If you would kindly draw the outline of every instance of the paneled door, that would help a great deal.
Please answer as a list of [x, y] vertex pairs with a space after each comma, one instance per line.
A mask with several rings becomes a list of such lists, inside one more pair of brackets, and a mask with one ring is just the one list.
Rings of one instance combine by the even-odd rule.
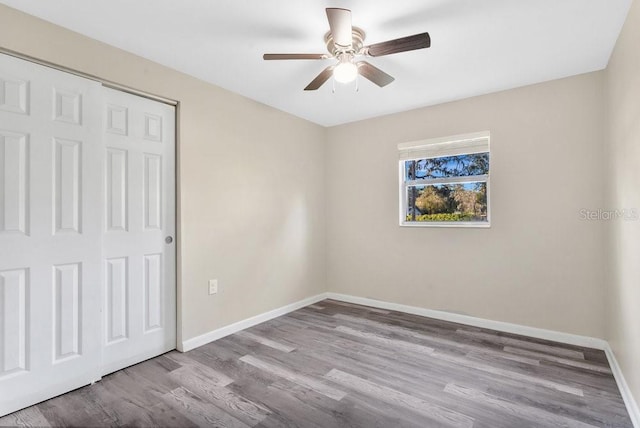
[[0, 416], [100, 379], [101, 353], [100, 333], [101, 327], [101, 298], [102, 182], [101, 87], [99, 83], [0, 54]]
[[103, 305], [104, 329], [103, 335], [104, 345], [102, 374], [106, 374], [176, 348], [175, 223], [175, 108], [149, 99], [104, 88], [104, 180], [105, 184], [103, 253], [104, 273]]
[[175, 107], [104, 87], [98, 82], [0, 54], [0, 416], [99, 380], [101, 376], [176, 348], [175, 212]]

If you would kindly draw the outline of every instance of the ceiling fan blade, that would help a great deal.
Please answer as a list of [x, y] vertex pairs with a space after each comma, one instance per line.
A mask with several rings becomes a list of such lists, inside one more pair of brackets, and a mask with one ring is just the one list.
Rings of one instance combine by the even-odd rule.
[[330, 57], [328, 54], [264, 54], [263, 57], [264, 60], [315, 60], [326, 59]]
[[363, 51], [370, 56], [375, 57], [408, 51], [426, 48], [430, 48], [431, 42], [430, 37], [428, 32], [414, 35], [374, 44], [364, 48]]
[[306, 91], [317, 90], [332, 76], [335, 66], [332, 65], [326, 68], [311, 82], [303, 89]]
[[352, 26], [351, 11], [347, 9], [335, 8], [327, 8], [326, 12], [334, 44], [343, 48], [350, 48], [352, 45]]
[[393, 77], [376, 67], [365, 61], [360, 61], [356, 63], [358, 67], [359, 74], [372, 82], [380, 87], [383, 87], [391, 83], [395, 80]]

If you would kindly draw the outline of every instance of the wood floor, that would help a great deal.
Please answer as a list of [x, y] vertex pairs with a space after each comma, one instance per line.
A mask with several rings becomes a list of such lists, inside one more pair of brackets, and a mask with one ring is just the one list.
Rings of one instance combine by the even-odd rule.
[[405, 314], [326, 300], [185, 353], [172, 352], [107, 376], [97, 384], [80, 389], [0, 419], [0, 426], [156, 426], [179, 427], [205, 426], [226, 427], [488, 427], [633, 427], [603, 351], [548, 342]]

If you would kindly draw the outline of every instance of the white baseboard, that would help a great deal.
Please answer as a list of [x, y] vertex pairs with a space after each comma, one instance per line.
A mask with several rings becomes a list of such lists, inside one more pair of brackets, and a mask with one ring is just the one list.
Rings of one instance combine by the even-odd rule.
[[625, 379], [621, 369], [608, 342], [605, 350], [605, 352], [613, 374], [631, 418], [634, 428], [640, 428], [640, 410]]
[[184, 341], [181, 344], [178, 348], [179, 351], [186, 352], [201, 346], [222, 338], [253, 326], [262, 323], [320, 301], [326, 299], [326, 293], [310, 297], [276, 309], [251, 317], [204, 334]]
[[605, 340], [586, 336], [577, 335], [550, 330], [498, 321], [491, 320], [465, 315], [443, 311], [428, 309], [400, 304], [353, 296], [329, 292], [326, 298], [383, 309], [397, 311], [432, 318], [462, 324], [504, 332], [579, 346], [592, 348], [601, 350], [605, 350], [608, 345]]
[[603, 350], [607, 357], [613, 373], [635, 428], [640, 428], [640, 412], [611, 348], [607, 341], [601, 339], [533, 327], [486, 319], [443, 311], [429, 309], [330, 292], [310, 297], [282, 307], [235, 323], [182, 342], [178, 350], [185, 352], [227, 336], [294, 311], [309, 305], [328, 299], [417, 315], [466, 325], [526, 336], [573, 345]]
[[566, 333], [497, 321], [489, 320], [470, 316], [382, 301], [330, 292], [325, 294], [327, 298], [349, 303], [396, 311], [483, 328], [563, 343], [573, 345], [603, 350], [606, 355], [615, 379], [635, 428], [640, 428], [640, 412], [613, 352], [608, 342], [602, 339]]

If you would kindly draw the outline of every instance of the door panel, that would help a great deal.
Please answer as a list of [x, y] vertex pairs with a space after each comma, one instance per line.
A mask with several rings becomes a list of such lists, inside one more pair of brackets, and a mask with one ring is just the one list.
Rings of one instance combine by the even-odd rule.
[[0, 54], [0, 347], [0, 414], [4, 414], [89, 383], [100, 377], [101, 346], [100, 336], [101, 262], [102, 146], [101, 137], [101, 86], [94, 82]]
[[126, 257], [106, 259], [106, 300], [104, 305], [105, 309], [106, 323], [106, 343], [111, 344], [121, 340], [126, 340], [128, 337], [129, 324], [128, 319], [129, 289], [128, 278], [128, 260]]
[[116, 90], [105, 89], [104, 109], [105, 173], [105, 219], [103, 241], [103, 255], [105, 270], [104, 305], [104, 360], [102, 373], [106, 374], [176, 348], [175, 242], [165, 243], [165, 237], [175, 235], [175, 108]]
[[106, 213], [107, 231], [127, 231], [128, 215], [128, 185], [127, 178], [128, 174], [127, 161], [127, 151], [112, 148], [108, 148], [106, 152]]
[[27, 371], [28, 345], [29, 332], [26, 327], [27, 323], [28, 304], [26, 300], [28, 275], [28, 269], [18, 269], [0, 272], [0, 298], [2, 314], [0, 321], [2, 328], [0, 332], [2, 351], [0, 355], [0, 377]]
[[28, 209], [29, 200], [28, 196], [29, 180], [28, 168], [29, 162], [28, 135], [24, 134], [0, 130], [0, 164], [5, 169], [0, 177], [0, 196], [3, 209], [0, 212], [0, 233], [16, 233], [28, 235], [29, 216]]

